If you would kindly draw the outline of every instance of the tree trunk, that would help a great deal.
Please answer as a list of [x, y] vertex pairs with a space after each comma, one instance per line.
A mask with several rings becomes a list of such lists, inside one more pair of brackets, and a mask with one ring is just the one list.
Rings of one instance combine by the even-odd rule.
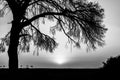
[[18, 52], [19, 38], [20, 38], [19, 33], [20, 33], [22, 29], [21, 25], [20, 27], [22, 17], [25, 15], [26, 9], [28, 7], [24, 8], [20, 5], [22, 4], [16, 3], [19, 1], [13, 0], [9, 1], [11, 0], [5, 0], [7, 1], [9, 6], [11, 10], [13, 15], [13, 19], [11, 31], [10, 38], [10, 43], [8, 51], [9, 62], [8, 63], [9, 69], [13, 69], [11, 70], [16, 69], [18, 69]]
[[9, 69], [14, 70], [18, 69], [18, 49], [17, 49], [19, 42], [19, 36], [20, 30], [18, 25], [19, 25], [17, 22], [13, 21], [12, 24], [11, 32], [10, 39], [10, 43], [8, 51], [9, 63], [8, 61]]

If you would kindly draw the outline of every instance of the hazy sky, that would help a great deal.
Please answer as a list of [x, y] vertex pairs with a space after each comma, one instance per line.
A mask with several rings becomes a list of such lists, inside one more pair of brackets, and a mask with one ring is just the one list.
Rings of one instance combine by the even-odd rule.
[[[39, 56], [34, 56], [33, 57], [32, 52], [28, 54], [29, 53], [21, 54], [20, 53], [19, 58], [20, 64], [25, 65], [33, 65], [36, 67], [49, 67], [56, 68], [60, 67], [73, 68], [94, 68], [102, 66], [102, 62], [106, 60], [107, 58], [111, 56], [115, 56], [120, 55], [120, 46], [119, 42], [120, 38], [120, 24], [119, 20], [120, 18], [119, 13], [120, 15], [120, 10], [119, 6], [120, 4], [120, 0], [89, 0], [92, 1], [98, 1], [100, 4], [105, 10], [105, 14], [104, 23], [106, 27], [108, 30], [105, 38], [106, 44], [103, 48], [99, 48], [95, 51], [87, 53], [84, 46], [80, 49], [72, 48], [72, 53], [71, 51], [70, 44], [67, 49], [65, 45], [68, 39], [66, 39], [64, 34], [60, 32], [56, 32], [58, 33], [55, 35], [60, 37], [56, 37], [58, 42], [59, 42], [59, 46], [58, 47], [55, 51], [55, 52], [51, 54], [44, 51], [40, 52]], [[9, 14], [4, 18], [0, 18], [0, 36], [2, 37], [10, 30], [10, 26], [12, 25], [7, 25], [6, 23], [11, 20], [12, 16]], [[7, 64], [8, 58], [6, 53], [0, 55], [0, 65]], [[49, 27], [46, 31], [46, 27], [52, 26], [54, 23], [46, 21], [46, 25], [41, 25], [42, 28], [41, 28], [45, 33], [49, 34]]]

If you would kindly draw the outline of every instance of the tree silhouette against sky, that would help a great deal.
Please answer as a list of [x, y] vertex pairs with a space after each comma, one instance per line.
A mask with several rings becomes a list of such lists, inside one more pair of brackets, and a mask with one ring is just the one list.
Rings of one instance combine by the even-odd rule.
[[50, 28], [51, 33], [52, 33], [54, 36], [56, 31], [63, 31], [63, 32], [68, 38], [68, 40], [72, 42], [76, 46], [79, 48], [80, 48], [80, 43], [82, 42], [86, 44], [88, 46], [87, 49], [90, 50], [92, 49], [95, 50], [97, 46], [103, 46], [105, 42], [104, 43], [103, 37], [104, 39], [104, 34], [106, 31], [107, 30], [102, 23], [103, 22], [104, 14], [104, 10], [99, 4], [94, 2], [90, 2], [86, 0], [0, 0], [0, 5], [4, 6], [0, 9], [0, 17], [3, 17], [11, 11], [13, 16], [13, 20], [8, 24], [12, 24], [11, 30], [10, 31], [5, 37], [1, 39], [0, 50], [2, 52], [4, 52], [6, 48], [6, 46], [10, 46], [8, 47], [9, 67], [9, 69], [18, 69], [18, 53], [23, 52], [29, 52], [30, 48], [30, 42], [33, 41], [34, 45], [35, 46], [41, 50], [42, 49], [47, 50], [45, 51], [53, 52], [54, 50], [58, 45], [55, 40], [55, 39], [46, 34], [42, 33], [40, 30], [40, 22], [39, 22], [41, 19], [44, 24], [46, 18], [51, 21], [57, 20], [56, 21], [56, 25]]

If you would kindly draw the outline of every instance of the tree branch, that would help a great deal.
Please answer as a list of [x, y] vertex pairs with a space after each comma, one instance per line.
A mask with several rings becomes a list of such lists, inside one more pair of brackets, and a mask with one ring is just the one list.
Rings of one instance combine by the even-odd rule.
[[72, 41], [76, 44], [77, 42], [74, 40], [67, 34], [62, 25], [61, 22], [63, 23], [61, 19], [58, 19], [56, 16], [57, 21], [58, 20], [61, 27], [65, 35]]
[[[64, 17], [64, 14], [63, 13], [51, 12], [46, 12], [48, 13], [43, 13], [34, 17], [30, 19], [23, 23], [25, 24], [22, 25], [26, 26], [30, 24], [31, 24], [32, 27], [37, 31], [40, 33], [41, 33], [36, 27], [32, 25], [31, 22], [41, 17], [45, 17], [47, 15], [54, 15], [52, 16], [57, 15], [63, 15]], [[72, 39], [65, 31], [61, 23], [62, 20], [61, 20], [56, 17], [56, 18], [59, 22], [64, 33], [69, 39], [75, 43], [78, 43]], [[44, 35], [45, 35], [45, 34], [44, 33]]]
[[33, 5], [34, 4], [39, 2], [41, 0], [37, 0], [35, 1], [30, 3], [29, 6]]
[[23, 35], [19, 35], [19, 37], [28, 36], [32, 37], [28, 34], [21, 34]]
[[33, 23], [30, 24], [32, 28], [33, 27], [38, 33], [45, 35], [43, 36], [49, 36], [45, 34], [40, 32], [34, 25], [31, 24]]
[[61, 24], [60, 24], [63, 31], [66, 36], [72, 41], [76, 44], [77, 42], [70, 37], [66, 32]]
[[23, 22], [22, 26], [24, 27], [30, 25], [28, 24], [32, 24], [30, 23], [37, 19], [41, 17], [44, 17], [48, 15], [65, 15], [63, 13], [51, 12], [46, 12], [35, 16], [30, 19], [26, 20], [28, 21]]

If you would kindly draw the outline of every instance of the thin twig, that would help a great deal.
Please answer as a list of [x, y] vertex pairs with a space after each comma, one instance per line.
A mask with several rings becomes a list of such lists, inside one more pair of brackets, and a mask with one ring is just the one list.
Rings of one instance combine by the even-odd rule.
[[61, 23], [61, 19], [58, 19], [60, 25], [64, 33], [69, 39], [75, 43], [78, 43], [70, 37], [66, 32], [63, 27]]

